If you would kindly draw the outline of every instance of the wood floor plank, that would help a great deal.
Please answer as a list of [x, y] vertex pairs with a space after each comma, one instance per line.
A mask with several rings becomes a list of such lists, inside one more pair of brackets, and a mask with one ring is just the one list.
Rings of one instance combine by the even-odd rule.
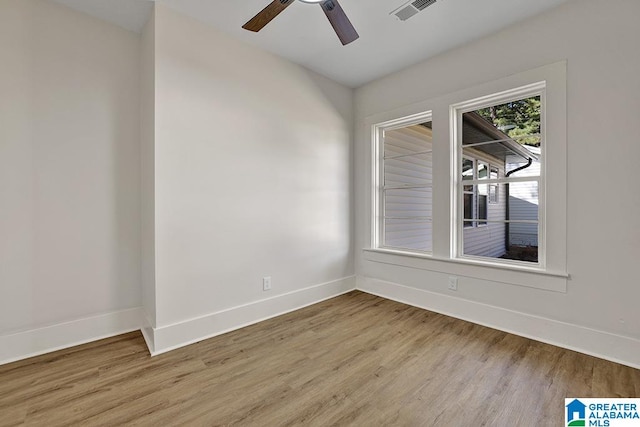
[[27, 404], [19, 404], [6, 408], [0, 409], [0, 426], [6, 427], [10, 427], [23, 426], [26, 419], [27, 409]]
[[633, 375], [626, 367], [616, 364], [594, 358], [593, 363], [593, 371], [592, 392], [594, 397], [610, 397], [611, 390], [615, 390], [616, 395], [612, 397], [618, 397], [622, 398], [634, 396], [637, 385], [637, 375]]
[[150, 426], [199, 425], [285, 426], [370, 425], [426, 426], [475, 425], [558, 425], [563, 418], [564, 397], [637, 397], [640, 392], [640, 371], [631, 368], [359, 292], [354, 292], [150, 359], [140, 333], [131, 333], [0, 367], [0, 426], [99, 426], [130, 425]]

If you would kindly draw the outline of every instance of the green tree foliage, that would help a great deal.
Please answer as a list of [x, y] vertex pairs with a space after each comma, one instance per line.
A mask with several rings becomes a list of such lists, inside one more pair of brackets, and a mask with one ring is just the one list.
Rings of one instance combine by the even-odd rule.
[[540, 124], [540, 96], [536, 96], [529, 98], [515, 101], [478, 110], [476, 112], [495, 126], [519, 143], [534, 146], [540, 146], [540, 139], [539, 135], [541, 131]]

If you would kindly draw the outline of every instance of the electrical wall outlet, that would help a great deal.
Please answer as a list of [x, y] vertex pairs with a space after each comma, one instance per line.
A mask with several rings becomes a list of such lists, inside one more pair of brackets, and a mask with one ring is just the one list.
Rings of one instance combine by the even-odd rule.
[[454, 276], [449, 276], [448, 285], [448, 289], [452, 291], [457, 291], [458, 283], [458, 278]]
[[272, 289], [272, 280], [270, 276], [263, 278], [263, 291], [268, 291]]

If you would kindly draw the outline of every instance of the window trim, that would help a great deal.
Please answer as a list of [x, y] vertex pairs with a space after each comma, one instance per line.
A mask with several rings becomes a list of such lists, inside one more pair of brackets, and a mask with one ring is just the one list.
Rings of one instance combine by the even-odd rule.
[[[395, 106], [388, 110], [373, 112], [357, 124], [363, 138], [360, 142], [368, 160], [363, 166], [366, 179], [359, 184], [365, 195], [357, 205], [365, 209], [360, 211], [362, 226], [357, 228], [361, 237], [362, 259], [364, 271], [370, 270], [369, 263], [380, 263], [397, 266], [392, 270], [400, 274], [409, 274], [409, 268], [468, 277], [479, 280], [488, 280], [488, 284], [495, 282], [549, 291], [566, 293], [569, 276], [567, 261], [567, 61], [563, 60], [536, 68], [495, 77], [495, 80], [487, 80], [464, 87], [453, 88], [448, 92], [424, 96], [414, 103]], [[545, 182], [549, 187], [544, 188], [546, 201], [546, 269], [486, 263], [482, 261], [453, 259], [451, 255], [453, 237], [448, 226], [452, 213], [449, 183], [451, 170], [450, 143], [451, 125], [448, 119], [448, 109], [451, 105], [471, 99], [544, 80], [547, 86], [545, 120], [546, 127]], [[401, 118], [407, 118], [425, 111], [433, 111], [434, 155], [444, 160], [434, 164], [433, 175], [434, 200], [439, 200], [433, 211], [434, 229], [432, 254], [421, 254], [381, 249], [375, 247], [374, 204], [376, 188], [374, 136], [371, 132], [375, 125], [394, 122]]]
[[[476, 260], [498, 265], [510, 265], [545, 270], [546, 264], [546, 247], [545, 186], [546, 118], [546, 92], [547, 86], [545, 81], [541, 81], [509, 89], [450, 105], [449, 110], [449, 118], [451, 130], [450, 140], [451, 158], [451, 189], [450, 187], [452, 216], [450, 223], [452, 237], [451, 258], [463, 260]], [[532, 262], [469, 255], [464, 254], [464, 230], [471, 227], [464, 227], [464, 180], [462, 180], [462, 159], [468, 157], [463, 154], [463, 114], [468, 112], [535, 96], [540, 96], [541, 102], [541, 125], [540, 134], [541, 142], [540, 177], [529, 177], [528, 182], [538, 181], [538, 262]], [[480, 180], [477, 176], [477, 165], [480, 160], [474, 160], [474, 205], [476, 202], [477, 192], [475, 188]], [[508, 183], [515, 182], [512, 178], [508, 178]], [[478, 221], [474, 228], [482, 225]], [[490, 174], [490, 163], [488, 172]], [[483, 225], [487, 225], [486, 220]]]
[[566, 287], [567, 279], [571, 276], [567, 273], [545, 270], [534, 268], [525, 268], [508, 264], [498, 265], [480, 260], [468, 259], [457, 259], [445, 258], [413, 252], [406, 252], [392, 249], [372, 248], [364, 248], [363, 253], [366, 261], [414, 269], [432, 271], [440, 273], [491, 281], [557, 292], [566, 293]]

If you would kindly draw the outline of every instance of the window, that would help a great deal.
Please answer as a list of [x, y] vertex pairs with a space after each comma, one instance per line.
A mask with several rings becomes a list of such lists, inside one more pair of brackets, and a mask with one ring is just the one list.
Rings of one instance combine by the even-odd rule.
[[[486, 259], [500, 263], [540, 265], [541, 215], [540, 202], [541, 174], [544, 82], [524, 89], [517, 89], [458, 104], [452, 107], [451, 121], [452, 127], [458, 129], [454, 142], [459, 173], [452, 171], [455, 181], [452, 192], [457, 205], [457, 214], [452, 216], [457, 240], [452, 243], [454, 259]], [[431, 253], [433, 245], [433, 139], [431, 112], [422, 115], [379, 125], [378, 191], [379, 195], [378, 247], [413, 252]]]
[[[371, 247], [364, 249], [368, 260], [533, 287], [561, 291], [566, 290], [566, 63], [562, 62], [489, 82], [365, 118], [373, 131], [372, 158], [372, 220]], [[398, 136], [417, 129], [428, 130], [428, 135], [413, 146], [400, 144]]]
[[[465, 185], [463, 186], [464, 202], [464, 227], [475, 227], [487, 225], [486, 221], [479, 221], [488, 219], [488, 190], [486, 185]], [[488, 164], [468, 156], [463, 156], [463, 167], [462, 177], [463, 181], [487, 179]]]
[[[498, 184], [494, 183], [495, 184], [489, 184], [489, 204], [499, 204], [499, 199]], [[492, 166], [490, 170], [490, 179], [495, 180], [499, 179], [499, 168]]]
[[[488, 97], [481, 102], [473, 101], [456, 105], [451, 119], [459, 130], [456, 141], [456, 152], [460, 157], [460, 177], [453, 191], [461, 205], [457, 223], [459, 237], [455, 251], [457, 257], [488, 258], [538, 264], [541, 217], [539, 190], [541, 183], [542, 118], [542, 99], [544, 92], [544, 83], [523, 91], [518, 89]], [[497, 196], [501, 185], [504, 190], [504, 200], [500, 203]], [[499, 178], [501, 168], [505, 172], [503, 178]]]
[[420, 116], [403, 122], [390, 124], [380, 128], [380, 149], [379, 170], [380, 178], [379, 193], [381, 220], [379, 226], [379, 247], [424, 252], [430, 252], [432, 248], [432, 125], [429, 112]]

